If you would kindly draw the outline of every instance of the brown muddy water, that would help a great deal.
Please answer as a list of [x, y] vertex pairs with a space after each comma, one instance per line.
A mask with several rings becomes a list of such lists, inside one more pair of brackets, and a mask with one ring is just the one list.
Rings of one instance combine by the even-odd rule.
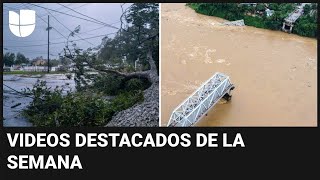
[[246, 26], [242, 27], [236, 26], [223, 26], [219, 23], [227, 21], [222, 19], [198, 14], [183, 4], [161, 4], [161, 11], [161, 125], [165, 126], [174, 108], [178, 105], [216, 72], [221, 72], [229, 75], [235, 88], [232, 92], [232, 100], [227, 103], [221, 102], [208, 112], [208, 116], [199, 121], [195, 126], [317, 126], [317, 40], [277, 31], [272, 31]]

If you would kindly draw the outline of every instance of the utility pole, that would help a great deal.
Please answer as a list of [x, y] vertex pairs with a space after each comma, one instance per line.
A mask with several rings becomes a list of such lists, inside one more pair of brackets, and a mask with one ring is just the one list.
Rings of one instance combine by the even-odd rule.
[[48, 52], [47, 56], [48, 60], [47, 58], [48, 62], [48, 69], [47, 71], [49, 74], [50, 70], [50, 66], [49, 62], [50, 64], [49, 53], [49, 32], [50, 28], [49, 21], [49, 14], [48, 17], [48, 29], [47, 27], [48, 35]]

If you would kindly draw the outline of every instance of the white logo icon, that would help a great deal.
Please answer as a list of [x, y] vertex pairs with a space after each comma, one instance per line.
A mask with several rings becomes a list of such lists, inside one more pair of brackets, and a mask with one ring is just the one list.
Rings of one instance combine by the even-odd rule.
[[15, 36], [22, 37], [26, 37], [28, 36], [34, 31], [35, 27], [35, 11], [31, 10], [20, 10], [20, 15], [13, 11], [9, 11], [9, 27], [11, 31]]

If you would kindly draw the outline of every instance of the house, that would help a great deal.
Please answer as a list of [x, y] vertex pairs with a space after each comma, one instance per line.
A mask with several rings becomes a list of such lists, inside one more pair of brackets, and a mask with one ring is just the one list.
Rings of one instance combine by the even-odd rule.
[[37, 60], [33, 62], [33, 65], [40, 66], [45, 65], [46, 61], [44, 60], [40, 60], [42, 59], [38, 60]]
[[10, 67], [4, 66], [3, 69], [4, 72], [10, 72], [11, 70], [11, 68]]
[[256, 3], [241, 3], [239, 4], [245, 5], [254, 6], [254, 7], [258, 4]]
[[47, 61], [48, 60], [43, 59], [41, 55], [40, 57], [38, 57], [32, 60], [32, 65], [39, 66], [45, 65]]
[[266, 12], [266, 16], [269, 17], [273, 15], [274, 11], [275, 10], [271, 10], [267, 8], [265, 11]]

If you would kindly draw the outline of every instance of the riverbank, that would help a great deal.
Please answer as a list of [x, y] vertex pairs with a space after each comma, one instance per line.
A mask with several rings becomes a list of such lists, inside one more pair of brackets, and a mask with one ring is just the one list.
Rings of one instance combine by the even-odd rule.
[[[268, 16], [264, 13], [257, 13], [257, 9], [249, 5], [239, 5], [239, 3], [219, 3], [215, 4], [209, 3], [187, 3], [186, 5], [200, 14], [222, 18], [227, 20], [232, 21], [243, 19], [246, 25], [255, 27], [260, 28], [272, 30], [281, 30], [282, 25], [283, 21], [295, 8], [294, 3], [282, 3], [274, 12], [271, 16]], [[296, 22], [292, 33], [302, 36], [316, 38], [317, 36], [317, 23], [316, 16], [302, 15]]]
[[161, 20], [162, 24], [161, 35], [162, 48], [161, 53], [161, 125], [165, 126], [174, 108], [176, 107], [195, 91], [198, 87], [216, 72], [221, 72], [229, 76], [235, 88], [232, 92], [232, 100], [228, 103], [220, 102], [201, 120], [195, 125], [200, 126], [309, 126], [317, 126], [317, 40], [279, 31], [275, 31], [247, 26], [220, 26], [228, 20], [199, 14], [184, 4], [178, 3], [171, 3], [161, 5]]

